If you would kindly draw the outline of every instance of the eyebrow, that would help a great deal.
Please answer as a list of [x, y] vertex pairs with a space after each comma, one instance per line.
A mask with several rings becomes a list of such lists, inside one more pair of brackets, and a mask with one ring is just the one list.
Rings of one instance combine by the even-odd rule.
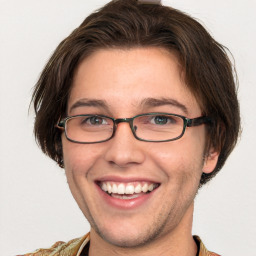
[[[149, 107], [156, 107], [160, 106], [169, 105], [180, 108], [185, 114], [188, 114], [188, 110], [186, 106], [176, 100], [169, 98], [146, 98], [145, 100], [144, 98], [140, 104], [141, 106], [146, 108]], [[108, 105], [105, 100], [83, 98], [79, 100], [72, 105], [69, 110], [71, 112], [73, 109], [81, 107], [98, 107], [103, 108], [108, 110], [109, 109]]]
[[105, 102], [107, 101], [95, 99], [88, 99], [84, 98], [82, 99], [81, 99], [76, 102], [70, 107], [69, 111], [71, 112], [73, 109], [81, 107], [99, 107], [103, 108], [108, 109], [108, 104]]
[[176, 107], [177, 107], [182, 110], [185, 114], [188, 114], [188, 110], [186, 106], [185, 105], [181, 103], [176, 100], [169, 98], [158, 98], [160, 99], [154, 98], [147, 98], [142, 101], [141, 105], [147, 107], [156, 107], [160, 106], [169, 105]]

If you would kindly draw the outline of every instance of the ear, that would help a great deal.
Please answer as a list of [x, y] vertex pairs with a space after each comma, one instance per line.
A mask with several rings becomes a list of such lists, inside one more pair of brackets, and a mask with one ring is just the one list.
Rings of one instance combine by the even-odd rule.
[[215, 168], [217, 164], [219, 156], [219, 152], [218, 152], [213, 148], [211, 148], [208, 153], [205, 157], [204, 163], [202, 171], [204, 172], [202, 173], [206, 173], [208, 174], [212, 172]]

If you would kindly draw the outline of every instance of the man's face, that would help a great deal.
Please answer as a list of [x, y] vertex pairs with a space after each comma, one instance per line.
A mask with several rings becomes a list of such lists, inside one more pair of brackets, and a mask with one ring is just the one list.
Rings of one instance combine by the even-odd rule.
[[[91, 234], [112, 244], [122, 246], [138, 246], [159, 238], [163, 238], [167, 234], [181, 234], [181, 230], [189, 230], [192, 222], [193, 200], [197, 191], [202, 171], [210, 172], [214, 169], [218, 156], [205, 159], [204, 155], [205, 139], [205, 125], [188, 128], [182, 138], [176, 141], [157, 143], [136, 140], [133, 135], [128, 123], [119, 123], [114, 138], [106, 142], [94, 144], [82, 144], [72, 143], [62, 136], [65, 170], [71, 191], [78, 204], [91, 225]], [[69, 116], [83, 114], [100, 114], [116, 118], [126, 118], [145, 113], [158, 112], [173, 113], [192, 118], [201, 116], [201, 110], [197, 102], [184, 83], [176, 56], [161, 48], [136, 48], [128, 50], [112, 49], [98, 51], [83, 61], [79, 66], [75, 75], [67, 110]], [[120, 186], [125, 188], [129, 185], [131, 189], [142, 187], [147, 190], [147, 185], [156, 189], [149, 193], [143, 192], [126, 196], [110, 195], [102, 190], [103, 186], [111, 186], [111, 190]]]

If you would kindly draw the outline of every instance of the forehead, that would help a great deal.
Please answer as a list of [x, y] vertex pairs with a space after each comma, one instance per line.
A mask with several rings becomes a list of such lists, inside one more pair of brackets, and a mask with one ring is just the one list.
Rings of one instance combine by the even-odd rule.
[[74, 104], [78, 101], [85, 100], [102, 100], [108, 107], [121, 109], [124, 108], [138, 108], [147, 99], [170, 99], [184, 105], [188, 110], [192, 109], [199, 110], [199, 107], [194, 97], [187, 87], [182, 76], [182, 70], [176, 54], [161, 48], [150, 47], [150, 48], [114, 49], [105, 49], [97, 51], [82, 61], [78, 67], [75, 73], [67, 109], [71, 109]]

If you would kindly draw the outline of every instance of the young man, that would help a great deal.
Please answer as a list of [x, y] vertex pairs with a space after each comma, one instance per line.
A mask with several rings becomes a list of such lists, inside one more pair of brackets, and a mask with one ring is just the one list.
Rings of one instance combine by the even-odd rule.
[[163, 6], [156, 1], [117, 0], [111, 2], [97, 12], [92, 14], [68, 37], [59, 45], [43, 71], [35, 89], [33, 97], [36, 114], [35, 133], [42, 150], [65, 169], [69, 186], [74, 197], [91, 226], [90, 233], [81, 238], [65, 243], [59, 242], [49, 249], [41, 249], [29, 255], [154, 255], [171, 255], [188, 256], [218, 255], [207, 251], [199, 237], [191, 235], [194, 199], [199, 187], [206, 183], [221, 169], [236, 143], [240, 125], [239, 109], [231, 64], [223, 47], [213, 39], [197, 21], [177, 10]]

